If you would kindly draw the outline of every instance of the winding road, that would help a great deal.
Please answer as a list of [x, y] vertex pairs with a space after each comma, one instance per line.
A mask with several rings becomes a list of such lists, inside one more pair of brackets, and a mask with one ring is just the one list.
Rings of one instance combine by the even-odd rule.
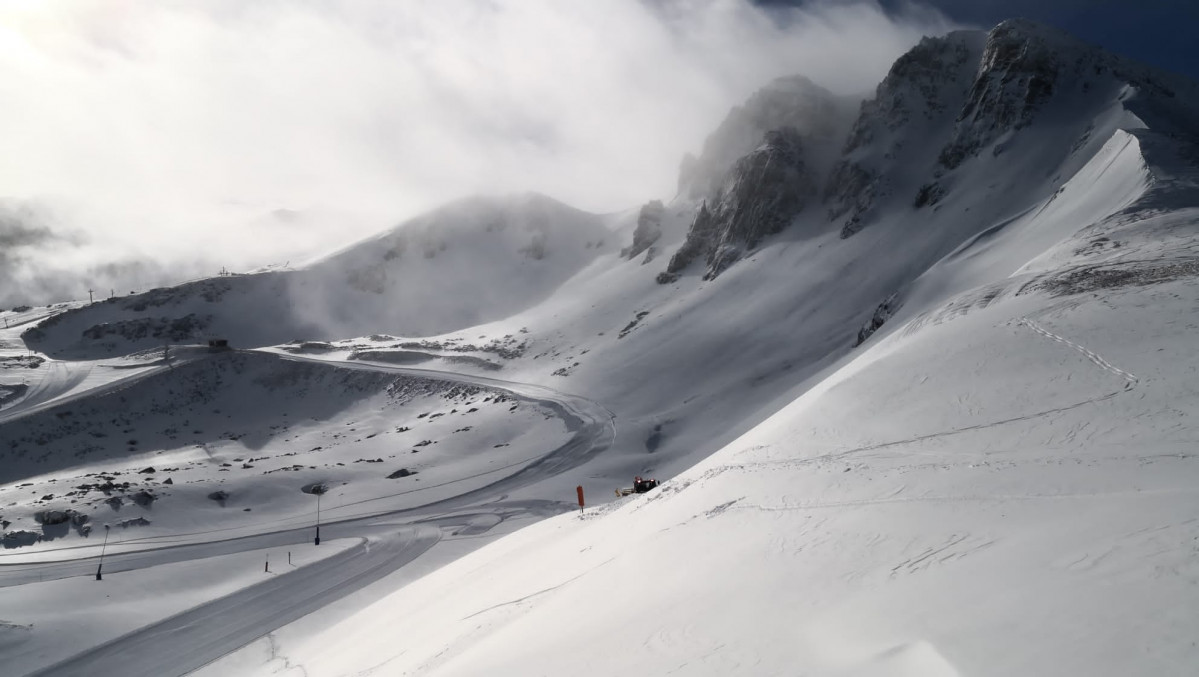
[[[512, 490], [534, 484], [586, 463], [611, 445], [615, 432], [614, 414], [596, 402], [541, 386], [471, 375], [366, 362], [345, 362], [257, 351], [288, 361], [321, 363], [331, 367], [390, 372], [409, 376], [482, 386], [507, 392], [511, 397], [545, 407], [563, 419], [572, 436], [567, 442], [494, 482], [456, 496], [398, 511], [384, 511], [321, 524], [323, 539], [358, 539], [359, 543], [344, 551], [141, 628], [32, 673], [38, 677], [85, 675], [91, 677], [144, 675], [158, 677], [184, 675], [407, 565], [448, 535], [463, 536], [485, 533], [504, 520], [516, 517], [544, 517], [561, 512], [564, 504], [554, 501], [506, 501]], [[105, 556], [106, 574], [184, 561], [310, 542], [312, 527], [285, 529], [204, 542], [165, 545], [147, 540], [145, 548]], [[95, 575], [96, 557], [81, 557], [62, 561], [0, 565], [0, 587], [75, 576]], [[44, 398], [33, 398], [27, 407], [6, 414], [13, 418], [50, 406]], [[126, 387], [149, 371], [103, 388]], [[95, 392], [73, 390], [68, 397], [75, 400]]]

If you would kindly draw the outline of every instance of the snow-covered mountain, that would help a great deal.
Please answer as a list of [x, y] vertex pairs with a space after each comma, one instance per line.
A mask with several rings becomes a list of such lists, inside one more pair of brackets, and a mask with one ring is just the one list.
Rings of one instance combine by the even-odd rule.
[[59, 357], [113, 356], [170, 344], [203, 342], [210, 338], [222, 338], [241, 348], [273, 345], [295, 339], [323, 340], [384, 332], [414, 336], [435, 335], [508, 316], [540, 300], [602, 252], [616, 248], [601, 218], [575, 210], [544, 196], [531, 194], [498, 198], [471, 198], [449, 205], [302, 268], [205, 279], [175, 287], [109, 299], [53, 317], [23, 336], [31, 347]]
[[[334, 605], [331, 614], [290, 624], [209, 666], [201, 674], [600, 674], [636, 670], [643, 674], [1190, 674], [1197, 660], [1196, 479], [1195, 330], [1199, 288], [1199, 85], [1104, 52], [1047, 27], [1021, 21], [924, 40], [896, 62], [871, 98], [849, 103], [798, 77], [772, 83], [730, 114], [696, 159], [685, 160], [677, 197], [601, 218], [534, 197], [461, 202], [296, 271], [217, 279], [55, 314], [21, 336], [44, 355], [90, 361], [9, 362], [25, 381], [0, 401], [5, 463], [41, 458], [47, 471], [12, 470], [0, 492], [12, 529], [37, 537], [31, 513], [55, 510], [108, 518], [99, 496], [46, 497], [57, 481], [116, 482], [161, 454], [188, 488], [119, 487], [167, 496], [146, 506], [126, 501], [129, 517], [162, 515], [135, 540], [199, 542], [205, 520], [254, 538], [283, 533], [257, 519], [302, 525], [306, 486], [336, 485], [347, 537], [396, 524], [375, 549], [421, 544], [414, 564]], [[163, 642], [156, 650], [128, 643], [174, 636], [169, 616], [190, 603], [180, 598], [141, 612], [165, 624], [104, 649], [198, 666], [225, 652]], [[658, 490], [545, 521], [461, 556], [497, 525], [568, 510], [580, 485], [594, 504], [637, 474], [669, 480]], [[31, 578], [0, 593], [35, 610], [11, 623], [79, 631], [101, 612], [70, 624], [37, 604]], [[31, 631], [0, 629], [26, 667], [45, 665], [70, 655]], [[213, 336], [247, 347], [302, 341], [244, 355], [182, 349], [173, 368], [150, 349]], [[365, 463], [399, 464], [399, 445], [434, 493], [397, 492]], [[471, 387], [445, 386], [437, 372], [369, 373], [388, 364], [435, 366]], [[207, 494], [222, 479], [246, 514], [221, 513]], [[54, 540], [24, 537], [18, 553], [58, 553]], [[121, 418], [118, 442], [87, 439], [111, 417]], [[68, 517], [50, 528], [58, 542], [78, 543]], [[94, 644], [140, 626], [132, 621], [91, 634]], [[289, 610], [286, 593], [270, 592], [265, 607]], [[132, 376], [123, 381], [93, 375], [117, 366]], [[312, 563], [323, 581], [335, 569]]]

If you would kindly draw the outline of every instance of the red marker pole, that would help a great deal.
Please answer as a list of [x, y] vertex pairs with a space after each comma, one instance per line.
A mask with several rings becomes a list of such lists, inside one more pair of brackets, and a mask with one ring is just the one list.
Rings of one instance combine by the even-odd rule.
[[584, 493], [583, 488], [580, 484], [576, 489], [577, 493], [578, 503], [580, 507], [580, 513], [582, 514], [584, 507]]

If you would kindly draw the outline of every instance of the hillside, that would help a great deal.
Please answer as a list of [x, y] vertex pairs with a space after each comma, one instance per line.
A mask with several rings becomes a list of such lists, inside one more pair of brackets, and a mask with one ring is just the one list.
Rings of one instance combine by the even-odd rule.
[[[668, 456], [746, 431], [654, 493], [548, 521], [466, 556], [338, 624], [279, 631], [270, 646], [255, 644], [213, 668], [268, 675], [283, 660], [312, 674], [516, 674], [534, 665], [539, 673], [934, 675], [983, 674], [1187, 674], [1194, 662], [1196, 555], [1194, 434], [1196, 361], [1189, 349], [1199, 293], [1195, 229], [1199, 214], [1195, 134], [1180, 125], [1195, 89], [1034, 26], [1014, 22], [990, 32], [927, 41], [893, 69], [879, 96], [905, 88], [909, 64], [927, 51], [965, 53], [965, 62], [924, 89], [946, 112], [894, 119], [883, 143], [920, 149], [930, 173], [912, 172], [911, 164], [871, 165], [876, 187], [853, 228], [813, 209], [714, 280], [701, 282], [699, 266], [669, 286], [634, 261], [572, 281], [562, 291], [625, 288], [562, 322], [566, 300], [511, 319], [534, 332], [558, 312], [558, 343], [572, 346], [565, 384], [613, 403], [621, 426], [612, 457], [626, 456], [628, 469], [673, 468]], [[781, 382], [800, 383], [799, 396], [774, 414], [767, 395]], [[600, 336], [631, 303], [640, 311], [618, 340]], [[1031, 73], [1051, 73], [1052, 91], [1027, 102]], [[983, 105], [998, 80], [1021, 104]], [[944, 188], [933, 204], [915, 199], [931, 178]], [[871, 162], [872, 142], [850, 149], [845, 161]], [[876, 98], [863, 106], [860, 130], [884, 107]]]
[[[924, 40], [897, 61], [870, 97], [845, 100], [800, 77], [774, 81], [734, 110], [680, 174], [679, 195], [613, 215], [590, 215], [535, 195], [460, 201], [296, 270], [217, 278], [82, 307], [25, 311], [0, 338], [5, 368], [0, 404], [6, 531], [23, 533], [0, 565], [0, 603], [27, 610], [0, 625], [0, 646], [23, 671], [51, 666], [47, 674], [162, 673], [204, 667], [198, 674], [813, 674], [828, 675], [1187, 674], [1196, 661], [1197, 549], [1193, 331], [1199, 320], [1199, 85], [1107, 53], [1046, 27], [1019, 20]], [[81, 497], [94, 523], [117, 519], [103, 499], [117, 493], [146, 536], [121, 539], [119, 566], [164, 589], [172, 566], [232, 567], [236, 557], [307, 543], [313, 486], [329, 486], [340, 553], [295, 571], [308, 597], [244, 570], [202, 600], [133, 598], [108, 624], [97, 591], [73, 579], [93, 565], [97, 539], [59, 524], [33, 526], [36, 512], [82, 510], [53, 487], [97, 475], [130, 486]], [[81, 612], [65, 620], [40, 600], [48, 589], [79, 595]], [[635, 474], [666, 480], [650, 494], [612, 500]], [[233, 352], [161, 347], [228, 337]], [[214, 558], [203, 566], [167, 546], [179, 541]], [[61, 632], [87, 637], [76, 650], [53, 643]], [[588, 511], [574, 512], [575, 486], [585, 489]]]
[[417, 335], [439, 334], [510, 315], [545, 297], [597, 255], [613, 246], [602, 218], [581, 212], [540, 195], [523, 195], [498, 198], [470, 198], [447, 206], [301, 268], [213, 278], [95, 303], [55, 316], [22, 336], [31, 347], [56, 357], [75, 359], [118, 356], [167, 344], [203, 343], [210, 338], [225, 338], [238, 347], [260, 347], [294, 340], [323, 340], [383, 332]]

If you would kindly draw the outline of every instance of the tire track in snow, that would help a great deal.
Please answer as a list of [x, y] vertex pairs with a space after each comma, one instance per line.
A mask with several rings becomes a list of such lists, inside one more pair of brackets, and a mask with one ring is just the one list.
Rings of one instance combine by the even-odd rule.
[[1054, 341], [1061, 343], [1081, 353], [1089, 360], [1101, 368], [1127, 381], [1125, 389], [1130, 389], [1138, 383], [1138, 377], [1111, 364], [1098, 354], [1075, 342], [1045, 329], [1027, 317], [1020, 318], [1019, 324], [1027, 327], [1031, 330]]

